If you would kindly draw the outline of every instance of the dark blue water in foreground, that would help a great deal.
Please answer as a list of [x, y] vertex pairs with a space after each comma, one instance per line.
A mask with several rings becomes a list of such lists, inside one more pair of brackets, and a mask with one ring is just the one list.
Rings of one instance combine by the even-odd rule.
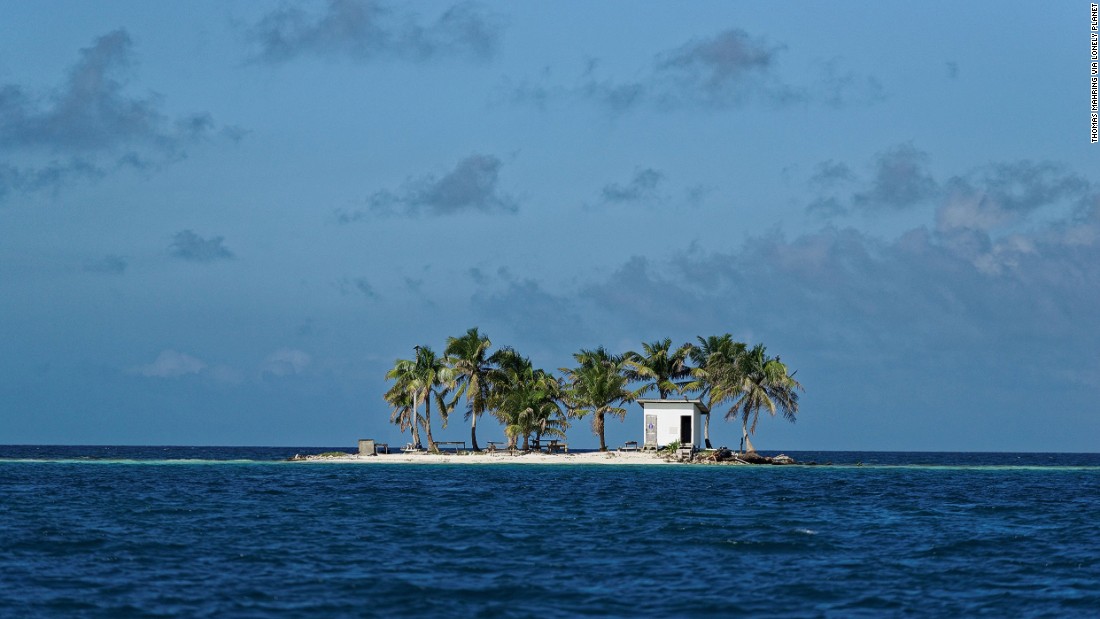
[[288, 464], [277, 460], [319, 448], [0, 447], [0, 617], [284, 616], [329, 617], [393, 615], [546, 616], [1093, 616], [1100, 614], [1100, 454], [1001, 454], [795, 453], [795, 458], [836, 464], [816, 467], [427, 465]]

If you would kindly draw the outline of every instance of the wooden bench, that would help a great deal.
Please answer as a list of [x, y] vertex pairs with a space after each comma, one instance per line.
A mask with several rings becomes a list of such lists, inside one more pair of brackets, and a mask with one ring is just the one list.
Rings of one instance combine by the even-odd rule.
[[503, 452], [513, 456], [520, 454], [519, 450], [507, 447], [509, 444], [505, 442], [497, 442], [491, 441], [487, 443], [487, 450], [490, 454]]
[[639, 451], [639, 446], [637, 441], [628, 441], [621, 447], [619, 449], [620, 452], [635, 451]]

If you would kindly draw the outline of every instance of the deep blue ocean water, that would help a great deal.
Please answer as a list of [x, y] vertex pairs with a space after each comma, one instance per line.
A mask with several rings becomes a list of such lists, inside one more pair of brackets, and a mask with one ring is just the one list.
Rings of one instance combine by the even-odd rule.
[[1100, 617], [1100, 454], [956, 454], [837, 452], [787, 453], [802, 461], [833, 462], [833, 466], [669, 466], [379, 465], [286, 463], [280, 459], [327, 448], [69, 447], [0, 446], [0, 617], [338, 617], [394, 615], [533, 616], [971, 616]]

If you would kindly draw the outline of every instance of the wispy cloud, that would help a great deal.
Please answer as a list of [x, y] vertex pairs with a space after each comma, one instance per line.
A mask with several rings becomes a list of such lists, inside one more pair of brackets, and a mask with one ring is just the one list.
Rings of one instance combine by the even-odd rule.
[[667, 99], [696, 102], [708, 107], [727, 107], [741, 104], [751, 96], [762, 96], [775, 101], [785, 101], [806, 97], [777, 80], [773, 74], [778, 55], [786, 46], [771, 43], [764, 39], [751, 36], [741, 29], [730, 29], [710, 38], [693, 40], [658, 58], [656, 75], [671, 82], [661, 96]]
[[612, 183], [605, 185], [600, 192], [601, 203], [614, 204], [644, 202], [650, 202], [658, 198], [658, 187], [664, 178], [664, 174], [652, 168], [641, 168], [636, 170], [630, 181], [626, 184]]
[[848, 214], [854, 211], [866, 213], [901, 211], [924, 205], [935, 205], [939, 229], [971, 227], [982, 230], [990, 230], [1019, 221], [1034, 211], [1057, 203], [1082, 199], [1091, 189], [1091, 183], [1059, 163], [1023, 161], [993, 163], [949, 178], [941, 184], [931, 173], [929, 155], [906, 142], [879, 153], [868, 168], [870, 174], [863, 178], [845, 163], [829, 160], [817, 165], [807, 184], [815, 193], [806, 210], [827, 216]]
[[391, 5], [369, 0], [329, 0], [323, 10], [316, 12], [295, 5], [268, 13], [250, 30], [250, 37], [259, 47], [257, 59], [270, 63], [281, 63], [303, 55], [311, 55], [328, 58], [347, 58], [359, 61], [388, 58], [415, 61], [421, 61], [458, 55], [480, 60], [488, 59], [495, 53], [502, 30], [501, 21], [474, 3], [461, 3], [451, 6], [433, 21], [425, 22], [417, 16], [403, 10], [407, 5]]
[[142, 376], [158, 378], [175, 378], [187, 375], [198, 374], [207, 368], [207, 364], [196, 357], [170, 349], [162, 351], [152, 363], [135, 367], [131, 371]]
[[937, 211], [937, 225], [940, 230], [964, 228], [987, 231], [1008, 227], [1026, 218], [1033, 212], [1066, 200], [1082, 199], [1092, 187], [1087, 180], [1061, 165], [1050, 162], [1020, 161], [994, 164], [968, 176], [952, 178], [947, 185], [945, 204]]
[[519, 209], [518, 199], [501, 191], [498, 187], [502, 163], [496, 156], [475, 154], [458, 162], [454, 169], [440, 177], [430, 174], [408, 180], [396, 191], [380, 190], [369, 197], [367, 210], [341, 211], [336, 214], [339, 223], [348, 223], [360, 220], [372, 214], [383, 216], [397, 215], [413, 217], [421, 215], [436, 216], [450, 215], [468, 212], [497, 213], [514, 213]]
[[0, 163], [0, 196], [6, 191], [31, 191], [61, 187], [74, 180], [99, 178], [116, 169], [157, 165], [184, 157], [185, 147], [217, 134], [217, 128], [210, 114], [201, 111], [171, 119], [164, 111], [161, 98], [153, 94], [139, 96], [128, 93], [126, 73], [134, 61], [133, 44], [128, 32], [120, 29], [99, 37], [90, 47], [80, 50], [79, 59], [59, 86], [47, 92], [35, 93], [17, 84], [0, 85], [0, 154], [10, 161]]
[[475, 293], [472, 300], [479, 313], [490, 316], [508, 326], [517, 337], [525, 340], [557, 344], [582, 341], [590, 331], [579, 313], [575, 303], [569, 296], [554, 294], [545, 290], [541, 284], [532, 279], [516, 279], [502, 268], [493, 283]]
[[[1081, 328], [1100, 312], [1100, 289], [1092, 283], [1100, 280], [1100, 197], [1093, 196], [1074, 214], [1044, 222], [1033, 217], [1026, 229], [1010, 234], [996, 234], [974, 227], [939, 230], [917, 227], [890, 241], [852, 229], [827, 228], [789, 240], [778, 234], [753, 238], [734, 251], [685, 251], [667, 262], [633, 256], [610, 276], [583, 287], [579, 298], [591, 301], [625, 333], [645, 328], [674, 333], [749, 327], [761, 332], [781, 334], [797, 331], [801, 346], [820, 355], [842, 356], [853, 362], [879, 354], [964, 355], [988, 373], [1019, 377], [1035, 371], [1052, 380], [1066, 372], [1077, 372], [1088, 359], [1097, 369], [1095, 351], [1100, 342], [1095, 331]], [[949, 380], [973, 380], [974, 367], [965, 368], [967, 378]], [[762, 311], [762, 304], [783, 311]], [[953, 208], [946, 201], [938, 209]]]
[[267, 356], [261, 366], [261, 374], [268, 374], [280, 377], [301, 374], [312, 362], [312, 357], [307, 353], [297, 349], [283, 348], [273, 352]]
[[336, 282], [336, 286], [342, 295], [359, 294], [370, 300], [378, 300], [380, 297], [373, 286], [366, 277], [356, 277], [354, 278], [344, 277]]
[[209, 262], [233, 258], [234, 254], [224, 245], [224, 237], [218, 236], [206, 239], [189, 230], [183, 230], [175, 235], [169, 249], [172, 256], [186, 260], [198, 262]]
[[86, 261], [83, 266], [84, 271], [93, 273], [116, 274], [123, 274], [128, 266], [128, 262], [126, 258], [116, 255], [110, 254], [100, 258]]
[[56, 191], [79, 180], [94, 180], [104, 177], [107, 172], [88, 159], [80, 157], [72, 157], [63, 162], [55, 160], [40, 164], [20, 168], [0, 162], [0, 200], [11, 192], [31, 192], [43, 190]]
[[755, 103], [771, 107], [782, 107], [794, 104], [817, 103], [832, 106], [874, 103], [884, 98], [882, 86], [874, 77], [862, 75], [845, 67], [837, 58], [822, 62], [817, 81], [806, 84], [795, 84], [780, 71], [780, 59], [788, 49], [786, 45], [752, 35], [741, 29], [731, 28], [709, 37], [694, 38], [678, 46], [656, 54], [639, 72], [639, 77], [624, 80], [613, 76], [601, 76], [599, 60], [590, 60], [577, 83], [571, 85], [553, 84], [551, 72], [545, 70], [535, 79], [510, 80], [505, 83], [506, 99], [515, 104], [532, 104], [545, 109], [554, 99], [567, 98], [591, 101], [614, 113], [622, 113], [644, 106], [657, 110], [694, 109], [727, 110]]
[[852, 204], [858, 208], [867, 209], [885, 208], [902, 209], [913, 206], [934, 197], [938, 190], [938, 185], [927, 169], [928, 155], [909, 144], [902, 144], [879, 154], [876, 158], [872, 179], [869, 188], [852, 195]]

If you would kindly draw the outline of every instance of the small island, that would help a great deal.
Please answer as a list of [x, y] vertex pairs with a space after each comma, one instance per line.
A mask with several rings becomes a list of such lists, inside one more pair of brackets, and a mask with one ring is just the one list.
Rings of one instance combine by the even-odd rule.
[[752, 452], [741, 454], [724, 448], [697, 451], [689, 458], [680, 457], [677, 445], [655, 451], [627, 449], [605, 452], [595, 451], [564, 453], [551, 453], [533, 450], [525, 451], [451, 451], [432, 454], [426, 452], [362, 453], [329, 452], [312, 455], [297, 454], [287, 460], [295, 462], [324, 463], [402, 464], [472, 464], [571, 465], [660, 465], [683, 464], [740, 465], [787, 465], [800, 464], [790, 457], [782, 454], [775, 456], [765, 456]]
[[[794, 422], [799, 409], [800, 384], [778, 356], [771, 357], [763, 344], [750, 345], [735, 340], [731, 334], [702, 337], [674, 348], [671, 337], [642, 344], [641, 352], [611, 353], [603, 347], [583, 349], [573, 355], [575, 366], [559, 368], [557, 374], [538, 368], [512, 347], [504, 346], [492, 352], [491, 340], [474, 326], [461, 336], [448, 338], [442, 356], [428, 346], [415, 345], [412, 359], [397, 359], [385, 377], [392, 384], [383, 397], [391, 409], [388, 420], [410, 435], [410, 441], [396, 450], [368, 439], [361, 440], [358, 454], [331, 453], [314, 456], [295, 456], [295, 460], [429, 463], [433, 462], [600, 463], [662, 464], [676, 462], [727, 464], [793, 464], [788, 456], [765, 457], [757, 454], [751, 441], [762, 412]], [[629, 402], [643, 405], [642, 441], [630, 441], [614, 451], [608, 449], [604, 433], [608, 417], [624, 420]], [[712, 446], [709, 432], [711, 412], [721, 411], [725, 420], [741, 422], [741, 443], [737, 451]], [[600, 449], [594, 453], [569, 453], [567, 431], [575, 421], [588, 418]], [[433, 409], [444, 428], [458, 409], [470, 426], [470, 441], [435, 441], [433, 434]], [[502, 425], [506, 442], [479, 445], [477, 423], [486, 413]], [[645, 400], [644, 395], [655, 391], [659, 398]]]

